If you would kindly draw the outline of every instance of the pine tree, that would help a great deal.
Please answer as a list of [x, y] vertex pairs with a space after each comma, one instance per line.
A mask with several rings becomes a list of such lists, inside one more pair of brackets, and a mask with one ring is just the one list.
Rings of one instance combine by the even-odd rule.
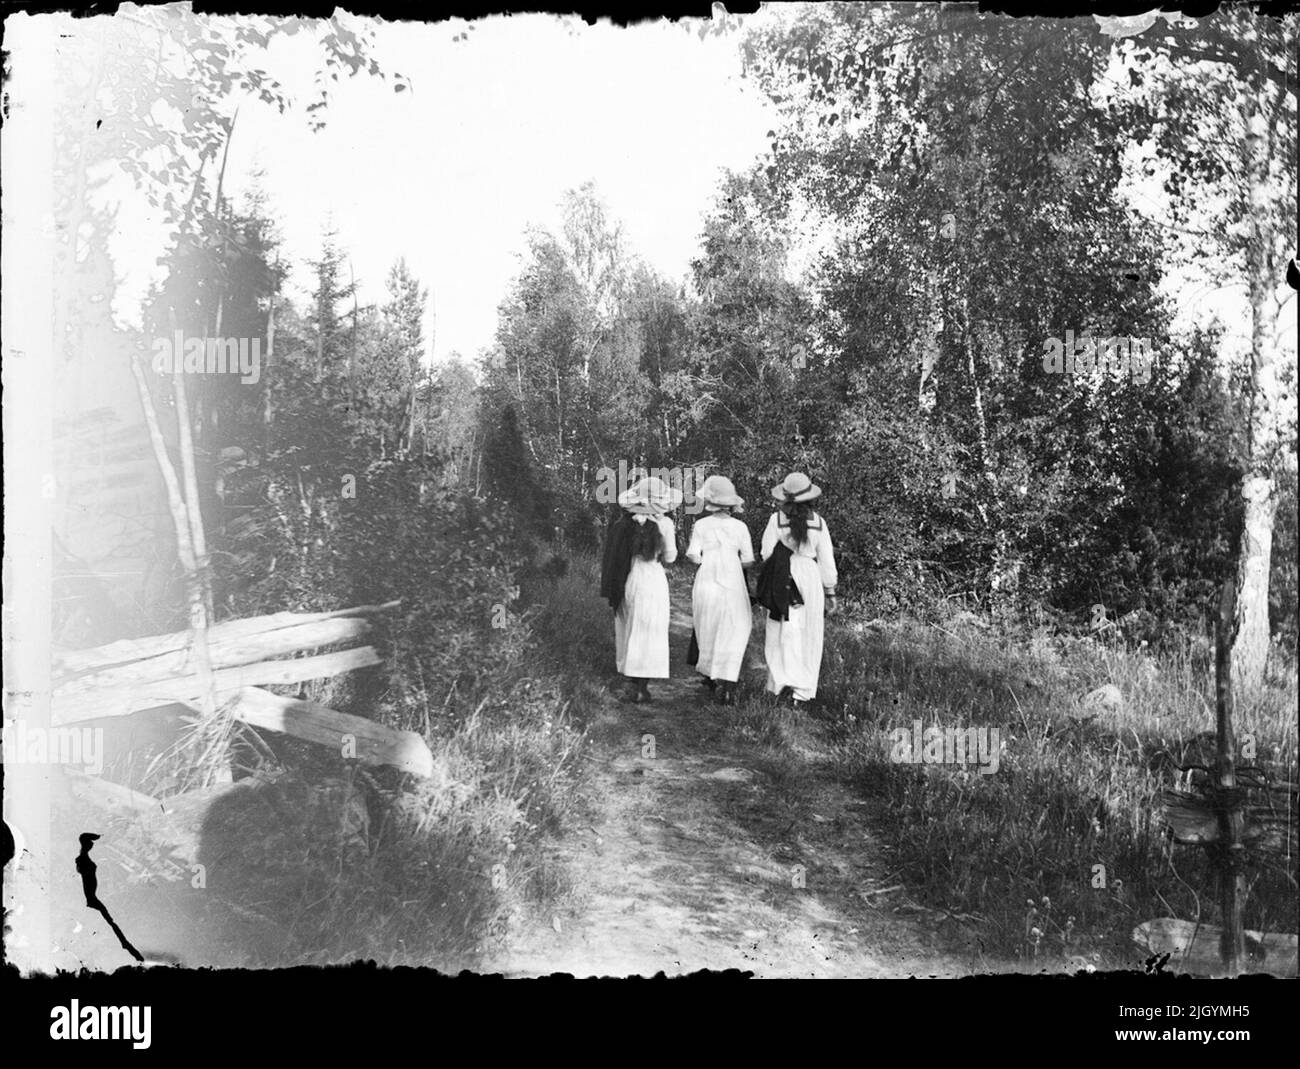
[[497, 421], [488, 436], [484, 451], [484, 482], [487, 493], [512, 507], [527, 529], [541, 535], [549, 535], [549, 507], [544, 490], [538, 483], [527, 456], [514, 404], [506, 404], [500, 411]]
[[391, 376], [401, 398], [398, 433], [405, 449], [412, 449], [417, 413], [418, 389], [421, 379], [421, 364], [425, 354], [423, 322], [429, 293], [411, 273], [404, 258], [399, 258], [390, 270], [387, 282], [389, 298], [383, 308], [384, 341], [383, 345], [384, 371]]
[[331, 227], [324, 235], [320, 259], [310, 262], [316, 278], [311, 310], [307, 318], [310, 338], [315, 350], [314, 381], [321, 382], [329, 371], [345, 368], [350, 372], [355, 370], [356, 344], [356, 282], [350, 275], [346, 283], [342, 280], [346, 266], [345, 255], [337, 243], [338, 232]]

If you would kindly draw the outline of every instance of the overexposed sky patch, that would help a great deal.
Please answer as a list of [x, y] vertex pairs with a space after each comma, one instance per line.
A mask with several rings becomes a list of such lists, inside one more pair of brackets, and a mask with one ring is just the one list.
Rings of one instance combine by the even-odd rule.
[[[381, 301], [390, 264], [401, 255], [432, 295], [426, 333], [433, 333], [435, 361], [455, 350], [470, 358], [493, 340], [498, 307], [516, 271], [529, 224], [558, 228], [561, 194], [590, 180], [624, 227], [630, 249], [672, 280], [684, 278], [723, 168], [746, 168], [764, 148], [772, 122], [762, 95], [741, 80], [737, 34], [701, 38], [682, 25], [662, 22], [622, 28], [542, 15], [497, 16], [476, 22], [464, 42], [452, 42], [465, 23], [384, 23], [377, 27], [374, 55], [383, 68], [408, 76], [412, 91], [396, 94], [391, 83], [361, 76], [336, 86], [323, 133], [310, 134], [301, 115], [282, 115], [253, 101], [242, 106], [232, 144], [226, 187], [236, 196], [247, 190], [256, 171], [283, 238], [285, 258], [294, 266], [288, 293], [300, 301], [312, 283], [307, 261], [317, 256], [325, 226], [333, 225], [360, 284], [362, 301]], [[124, 279], [114, 306], [120, 319], [133, 322], [159, 247], [143, 239], [157, 223], [129, 196], [120, 216], [129, 234], [113, 250]], [[291, 57], [312, 55], [309, 42], [301, 35], [279, 43], [273, 70], [302, 70], [296, 96], [304, 103], [312, 98], [310, 66]]]
[[[301, 112], [284, 116], [251, 100], [242, 105], [232, 145], [226, 186], [237, 202], [257, 178], [283, 239], [282, 253], [292, 268], [287, 293], [301, 305], [313, 283], [308, 261], [318, 256], [325, 227], [334, 227], [366, 303], [384, 300], [387, 270], [400, 255], [431, 292], [426, 328], [435, 362], [455, 351], [471, 358], [493, 341], [499, 306], [518, 267], [526, 228], [533, 223], [557, 230], [562, 193], [591, 180], [625, 230], [629, 249], [674, 282], [686, 275], [723, 170], [748, 168], [767, 146], [766, 131], [778, 124], [772, 106], [741, 75], [738, 32], [700, 38], [693, 24], [662, 21], [631, 27], [591, 26], [574, 17], [517, 14], [474, 21], [377, 23], [373, 56], [385, 70], [407, 75], [412, 90], [396, 95], [390, 82], [359, 76], [334, 87], [325, 131], [311, 134]], [[119, 231], [112, 248], [121, 280], [113, 305], [119, 320], [135, 324], [167, 235], [124, 175], [120, 177]], [[1191, 265], [1172, 265], [1166, 288], [1177, 297], [1179, 328], [1217, 316], [1227, 326], [1233, 349], [1248, 339], [1242, 288], [1210, 286]], [[303, 105], [312, 98], [317, 49], [305, 34], [275, 41], [266, 62]], [[1158, 183], [1137, 181], [1126, 187], [1135, 209], [1160, 215]], [[792, 251], [792, 268], [804, 267], [816, 241]], [[748, 19], [782, 18], [785, 13], [771, 8]], [[1122, 63], [1114, 56], [1110, 75], [1119, 83]], [[1294, 329], [1282, 344], [1294, 350]]]

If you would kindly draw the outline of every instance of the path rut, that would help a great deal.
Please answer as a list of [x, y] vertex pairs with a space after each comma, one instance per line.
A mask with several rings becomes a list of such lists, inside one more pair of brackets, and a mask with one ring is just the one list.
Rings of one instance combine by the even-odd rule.
[[[902, 912], [908, 907], [870, 828], [871, 807], [835, 781], [816, 742], [817, 729], [803, 713], [783, 712], [797, 745], [774, 747], [736, 730], [737, 708], [714, 705], [683, 660], [690, 633], [689, 593], [673, 588], [672, 678], [652, 683], [653, 704], [629, 705], [605, 696], [591, 726], [587, 794], [593, 818], [549, 847], [568, 873], [576, 892], [569, 906], [514, 933], [496, 968], [510, 975], [649, 976], [737, 969], [762, 977], [952, 976], [980, 970], [976, 963], [936, 949], [934, 932]], [[761, 685], [761, 620], [757, 618], [746, 669], [750, 695]]]

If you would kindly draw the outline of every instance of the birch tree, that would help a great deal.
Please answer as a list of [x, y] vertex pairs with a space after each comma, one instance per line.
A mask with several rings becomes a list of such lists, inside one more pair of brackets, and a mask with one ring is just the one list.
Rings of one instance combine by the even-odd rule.
[[1262, 683], [1270, 644], [1268, 602], [1279, 468], [1288, 444], [1283, 435], [1288, 391], [1294, 407], [1295, 361], [1295, 294], [1285, 285], [1285, 267], [1294, 251], [1296, 187], [1296, 59], [1300, 21], [1294, 13], [1274, 18], [1234, 4], [1201, 21], [1157, 25], [1116, 42], [1114, 48], [1135, 64], [1124, 112], [1130, 134], [1152, 149], [1146, 172], [1163, 183], [1165, 224], [1180, 240], [1182, 251], [1212, 285], [1245, 293], [1249, 321], [1246, 333], [1245, 422], [1240, 491], [1242, 518], [1235, 573], [1236, 590], [1231, 655], [1233, 682], [1246, 687]]

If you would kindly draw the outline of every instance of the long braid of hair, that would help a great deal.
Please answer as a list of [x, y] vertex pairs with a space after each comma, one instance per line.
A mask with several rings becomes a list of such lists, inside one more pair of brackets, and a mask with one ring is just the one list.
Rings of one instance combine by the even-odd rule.
[[792, 538], [797, 545], [807, 544], [808, 539], [808, 523], [812, 510], [809, 502], [787, 502], [780, 507], [788, 519]]
[[663, 537], [658, 524], [654, 519], [650, 518], [643, 523], [634, 522], [634, 529], [631, 543], [633, 556], [648, 561], [654, 561], [663, 549]]

